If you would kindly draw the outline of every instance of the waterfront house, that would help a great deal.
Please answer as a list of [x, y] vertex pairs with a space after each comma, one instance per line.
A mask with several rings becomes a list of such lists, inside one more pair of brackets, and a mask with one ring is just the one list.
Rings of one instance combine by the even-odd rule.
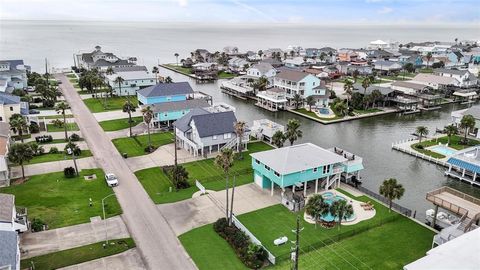
[[[223, 147], [237, 149], [239, 142], [234, 129], [234, 125], [237, 121], [234, 111], [230, 108], [224, 106], [216, 108], [214, 107], [205, 109], [197, 108], [192, 110], [174, 123], [177, 142], [177, 146], [185, 149], [194, 156], [205, 156], [214, 152], [219, 152]], [[247, 149], [247, 144], [249, 140], [249, 132], [247, 131], [242, 141], [243, 149]]]
[[284, 60], [284, 65], [289, 68], [298, 68], [307, 67], [316, 63], [316, 61], [310, 58], [299, 57], [295, 57], [293, 58], [289, 58]]
[[316, 94], [323, 94], [324, 88], [321, 84], [321, 80], [315, 76], [308, 73], [291, 69], [284, 68], [275, 76], [274, 81], [274, 86], [278, 88], [286, 90], [286, 98], [290, 100], [294, 97], [295, 94], [299, 94], [303, 98]]
[[414, 95], [428, 90], [429, 87], [423, 84], [417, 83], [415, 83], [411, 81], [396, 81], [392, 83], [390, 87], [395, 90], [407, 95]]
[[172, 83], [162, 83], [145, 88], [137, 91], [137, 97], [139, 104], [144, 105], [150, 105], [156, 103], [168, 102], [177, 101], [183, 101], [188, 99], [193, 98], [194, 91], [193, 90], [188, 82], [174, 82]]
[[28, 103], [26, 102], [22, 102], [19, 96], [12, 95], [7, 93], [1, 93], [0, 91], [0, 122], [9, 122], [10, 117], [14, 114], [17, 114], [28, 115], [29, 112], [28, 107]]
[[[138, 90], [151, 86], [155, 85], [156, 79], [154, 75], [149, 73], [145, 66], [134, 66], [130, 67], [125, 67], [113, 68], [114, 73], [109, 75], [105, 75], [106, 83], [111, 87], [114, 94], [118, 96], [135, 95]], [[124, 78], [124, 82], [120, 85], [114, 81], [119, 77]]]
[[368, 48], [371, 49], [377, 49], [375, 50], [382, 49], [389, 49], [390, 47], [390, 43], [382, 40], [374, 40], [376, 41], [372, 41], [368, 44]]
[[272, 144], [272, 139], [274, 134], [279, 131], [281, 132], [285, 132], [285, 128], [284, 126], [272, 121], [268, 119], [258, 119], [260, 120], [255, 120], [253, 121], [253, 125], [251, 128], [251, 136], [256, 138], [257, 139], [267, 141]]
[[287, 106], [288, 101], [286, 97], [286, 91], [287, 90], [276, 87], [271, 87], [273, 88], [266, 89], [265, 91], [261, 91], [257, 93], [257, 100], [256, 105], [263, 108], [271, 111], [275, 111], [282, 110], [286, 109], [286, 104]]
[[28, 230], [28, 224], [27, 220], [26, 209], [22, 208], [17, 208], [15, 205], [15, 196], [11, 194], [6, 194], [0, 193], [0, 231], [24, 232]]
[[478, 132], [478, 131], [480, 127], [480, 106], [472, 106], [472, 107], [465, 109], [458, 110], [451, 112], [451, 116], [452, 124], [459, 126], [462, 118], [466, 115], [472, 115], [476, 121], [475, 122], [475, 126], [473, 130], [469, 130], [470, 135], [476, 137], [476, 138], [480, 138], [480, 132]]
[[267, 63], [271, 65], [275, 68], [279, 68], [279, 67], [283, 66], [283, 62], [275, 58], [264, 58], [263, 60], [258, 63]]
[[355, 92], [362, 94], [371, 95], [373, 91], [377, 90], [381, 93], [382, 97], [381, 100], [378, 100], [374, 102], [378, 104], [379, 106], [381, 102], [381, 106], [384, 107], [392, 105], [392, 101], [393, 101], [397, 94], [396, 94], [395, 90], [389, 87], [383, 87], [375, 85], [370, 86], [365, 89], [360, 83], [355, 83], [353, 86]]
[[0, 230], [0, 269], [9, 270], [20, 270], [20, 250], [19, 245], [20, 239], [17, 232], [13, 231], [4, 231]]
[[195, 63], [199, 63], [208, 62], [212, 61], [212, 55], [208, 50], [204, 49], [196, 49], [195, 51], [191, 53], [192, 58]]
[[393, 72], [398, 72], [402, 69], [402, 65], [398, 62], [392, 61], [382, 60], [378, 60], [373, 63], [374, 69], [375, 70], [379, 71], [379, 73], [384, 74], [389, 74]]
[[89, 69], [96, 68], [102, 71], [106, 71], [110, 67], [125, 67], [137, 65], [136, 64], [137, 59], [134, 57], [129, 57], [125, 59], [122, 59], [112, 53], [106, 53], [102, 51], [100, 46], [96, 46], [93, 52], [87, 53], [83, 53], [75, 55], [76, 67], [81, 68]]
[[10, 184], [10, 174], [8, 164], [8, 154], [11, 141], [10, 130], [10, 125], [6, 122], [0, 122], [0, 187], [5, 186], [9, 186]]
[[480, 186], [480, 146], [474, 146], [457, 152], [452, 155], [448, 158], [447, 163], [449, 165], [448, 170], [444, 173], [447, 175], [470, 183], [475, 185]]
[[279, 53], [282, 58], [284, 53], [282, 49], [278, 48], [268, 48], [268, 49], [263, 51], [262, 59], [263, 58], [274, 58], [276, 57]]
[[154, 128], [158, 128], [166, 126], [169, 127], [175, 121], [187, 114], [193, 109], [200, 108], [207, 108], [211, 106], [207, 99], [188, 99], [186, 100], [169, 102], [165, 102], [157, 103], [150, 105], [142, 105], [142, 107], [149, 106], [154, 114], [151, 124]]
[[342, 62], [347, 62], [356, 61], [358, 57], [358, 54], [352, 49], [339, 49], [337, 55], [337, 61]]
[[263, 62], [259, 62], [259, 63], [253, 65], [249, 68], [247, 70], [247, 75], [257, 79], [264, 77], [268, 79], [269, 85], [273, 84], [273, 79], [276, 75], [277, 71], [276, 70], [271, 64]]
[[417, 74], [414, 78], [412, 78], [411, 82], [425, 85], [426, 86], [430, 87], [436, 90], [439, 90], [447, 88], [449, 86], [460, 86], [460, 82], [456, 79], [452, 77], [447, 77], [430, 74], [420, 73], [421, 74]]
[[449, 78], [453, 78], [457, 80], [459, 82], [458, 86], [465, 88], [473, 87], [478, 85], [478, 80], [472, 73], [467, 70], [445, 69], [435, 69], [434, 72], [435, 75], [441, 76]]
[[[303, 184], [305, 187], [311, 184], [315, 184], [315, 194], [322, 186], [326, 189], [334, 187], [338, 187], [342, 178], [347, 181], [351, 181], [359, 178], [359, 171], [363, 169], [363, 163], [361, 158], [338, 148], [327, 150], [311, 143], [305, 143], [303, 144], [295, 145], [251, 154], [252, 160], [253, 175], [255, 184], [265, 189], [270, 189], [272, 196], [274, 191], [275, 187], [279, 187], [283, 193], [285, 189], [291, 187], [295, 192], [295, 186]], [[306, 187], [303, 192], [306, 194]]]
[[228, 60], [228, 69], [232, 72], [236, 73], [243, 72], [245, 71], [245, 67], [248, 67], [250, 64], [251, 63], [242, 58], [236, 57], [232, 57], [232, 58]]
[[27, 73], [30, 69], [30, 66], [25, 65], [23, 60], [0, 60], [0, 92], [7, 92], [11, 93], [15, 89], [23, 89], [28, 86], [27, 81]]

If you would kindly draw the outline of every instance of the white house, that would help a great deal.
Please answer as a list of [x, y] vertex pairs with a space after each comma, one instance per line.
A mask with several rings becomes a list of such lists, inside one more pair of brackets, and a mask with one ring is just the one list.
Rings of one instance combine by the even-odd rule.
[[129, 57], [126, 59], [122, 59], [112, 53], [106, 53], [102, 51], [100, 46], [96, 46], [93, 52], [87, 53], [83, 53], [75, 55], [76, 65], [78, 68], [82, 68], [89, 69], [96, 68], [102, 71], [106, 70], [110, 67], [125, 67], [132, 66], [136, 65], [136, 57]]
[[402, 65], [398, 62], [395, 61], [379, 60], [373, 63], [374, 67], [374, 70], [377, 70], [383, 73], [396, 72], [400, 71], [402, 69]]
[[20, 97], [6, 93], [1, 93], [0, 91], [0, 122], [9, 122], [10, 117], [14, 114], [18, 114], [27, 115], [28, 113], [28, 103], [20, 101]]
[[447, 77], [430, 74], [420, 73], [421, 74], [417, 74], [414, 78], [412, 78], [411, 82], [425, 85], [430, 87], [434, 89], [442, 89], [448, 86], [460, 86], [460, 82], [456, 79], [452, 77]]
[[[151, 86], [156, 84], [156, 80], [155, 75], [149, 73], [145, 66], [134, 66], [130, 67], [118, 68], [113, 68], [114, 73], [105, 76], [107, 84], [112, 88], [115, 95], [120, 96], [131, 95], [135, 95], [138, 90]], [[120, 85], [117, 83], [115, 81], [117, 77], [123, 78], [124, 82]]]
[[274, 87], [285, 90], [287, 99], [292, 100], [295, 94], [299, 94], [304, 99], [309, 96], [313, 96], [317, 98], [317, 105], [323, 105], [328, 104], [328, 98], [327, 91], [324, 85], [321, 84], [321, 80], [317, 77], [311, 74], [305, 72], [289, 69], [284, 68], [275, 76], [274, 81]]
[[27, 73], [30, 69], [30, 66], [24, 65], [23, 60], [0, 60], [0, 92], [11, 92], [15, 89], [23, 89], [27, 87]]
[[478, 84], [478, 80], [470, 71], [466, 70], [441, 69], [437, 69], [433, 71], [435, 75], [441, 76], [449, 78], [453, 78], [457, 80], [459, 82], [459, 86], [462, 87], [472, 87], [477, 85]]
[[368, 48], [371, 49], [385, 49], [390, 48], [390, 43], [386, 42], [382, 40], [374, 40], [376, 41], [372, 41], [368, 44]]
[[236, 72], [240, 72], [244, 71], [244, 67], [250, 65], [250, 62], [249, 62], [242, 58], [236, 57], [234, 57], [228, 60], [228, 67], [231, 71]]
[[289, 58], [284, 60], [284, 63], [286, 67], [295, 68], [306, 67], [317, 63], [316, 62], [314, 59], [301, 57], [296, 57], [292, 58]]
[[5, 270], [20, 270], [20, 252], [19, 243], [20, 239], [17, 232], [13, 231], [0, 231], [0, 269]]
[[268, 79], [269, 83], [269, 84], [273, 84], [273, 78], [276, 76], [277, 72], [275, 68], [270, 64], [269, 63], [260, 62], [256, 64], [255, 64], [247, 70], [247, 75], [258, 78], [264, 77]]
[[457, 110], [452, 112], [451, 114], [452, 124], [459, 126], [462, 118], [466, 115], [472, 115], [475, 119], [475, 126], [474, 130], [470, 130], [469, 133], [477, 138], [480, 138], [480, 132], [478, 132], [478, 131], [480, 127], [480, 106], [474, 106], [467, 109]]
[[17, 213], [17, 209], [15, 206], [15, 196], [10, 194], [6, 194], [0, 193], [0, 231], [13, 231], [24, 232], [28, 230], [27, 220], [26, 215], [26, 210], [21, 210], [23, 211]]
[[0, 187], [5, 186], [9, 186], [10, 184], [10, 176], [8, 164], [8, 160], [7, 158], [11, 140], [10, 135], [10, 126], [8, 123], [4, 122], [0, 122]]

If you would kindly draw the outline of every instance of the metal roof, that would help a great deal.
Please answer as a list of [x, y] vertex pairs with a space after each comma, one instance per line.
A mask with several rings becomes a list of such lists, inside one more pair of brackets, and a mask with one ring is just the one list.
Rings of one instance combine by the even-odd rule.
[[17, 269], [17, 256], [20, 254], [17, 254], [18, 250], [18, 236], [17, 232], [13, 231], [0, 231], [0, 268], [7, 266], [11, 267], [5, 269]]
[[14, 195], [8, 194], [2, 194], [4, 193], [0, 194], [0, 222], [12, 222], [13, 211], [14, 205]]
[[210, 105], [207, 100], [203, 99], [188, 99], [190, 100], [179, 101], [158, 103], [150, 105], [152, 110], [155, 112], [164, 112], [175, 111], [186, 110], [196, 108], [205, 108], [210, 107]]
[[188, 82], [174, 82], [172, 83], [162, 83], [145, 88], [137, 91], [137, 93], [145, 97], [151, 97], [166, 96], [179, 95], [190, 94], [195, 93]]

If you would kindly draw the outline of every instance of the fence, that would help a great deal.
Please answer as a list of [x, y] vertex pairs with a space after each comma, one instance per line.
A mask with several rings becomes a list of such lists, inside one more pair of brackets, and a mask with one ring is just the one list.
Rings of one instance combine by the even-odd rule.
[[410, 141], [413, 141], [413, 139], [409, 140], [407, 140], [398, 142], [396, 143], [392, 143], [392, 149], [420, 158], [431, 162], [445, 167], [449, 167], [449, 164], [446, 162], [432, 157], [418, 152], [413, 150], [414, 149], [407, 149], [411, 146], [404, 147], [398, 146], [401, 144], [406, 143]]
[[236, 217], [234, 214], [232, 218], [233, 223], [238, 229], [242, 231], [247, 235], [249, 236], [252, 242], [263, 247], [267, 253], [268, 255], [268, 260], [273, 264], [275, 264], [276, 260], [276, 257], [269, 251], [266, 248], [261, 242], [261, 241], [256, 238], [254, 234], [249, 231]]
[[[368, 189], [361, 186], [358, 186], [357, 189], [362, 192], [366, 194], [371, 197], [375, 198], [375, 199], [384, 203], [385, 204], [389, 205], [390, 201], [386, 198], [381, 195], [374, 192]], [[392, 208], [405, 215], [406, 216], [410, 217], [412, 215], [412, 211], [411, 210], [396, 203], [392, 202]]]

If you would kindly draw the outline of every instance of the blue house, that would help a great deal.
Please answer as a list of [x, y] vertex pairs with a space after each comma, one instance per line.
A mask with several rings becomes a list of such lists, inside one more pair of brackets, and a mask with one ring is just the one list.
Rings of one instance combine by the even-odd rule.
[[473, 185], [480, 186], [480, 146], [474, 146], [457, 152], [452, 155], [448, 158], [447, 163], [449, 167], [445, 174], [446, 175], [460, 180], [465, 181]]
[[137, 91], [137, 98], [140, 105], [148, 105], [157, 103], [177, 101], [183, 101], [193, 97], [194, 92], [189, 83], [187, 82], [176, 82], [172, 83], [162, 83], [145, 88]]
[[158, 128], [165, 125], [170, 127], [172, 123], [187, 114], [193, 109], [198, 108], [204, 109], [211, 106], [207, 99], [187, 99], [187, 100], [168, 102], [156, 103], [152, 105], [148, 105], [154, 113], [154, 118], [152, 121], [154, 128]]
[[[286, 187], [291, 187], [295, 192], [295, 187], [303, 185], [306, 187], [311, 184], [315, 184], [315, 193], [317, 193], [319, 187], [329, 188], [338, 186], [341, 180], [348, 181], [353, 181], [359, 178], [359, 171], [363, 169], [363, 162], [361, 158], [338, 148], [335, 148], [327, 150], [311, 143], [303, 144], [280, 148], [251, 154], [252, 160], [252, 167], [254, 171], [254, 182], [262, 188], [269, 188], [272, 196], [275, 186], [280, 187], [284, 193]], [[306, 195], [306, 188], [304, 188], [304, 195]]]

